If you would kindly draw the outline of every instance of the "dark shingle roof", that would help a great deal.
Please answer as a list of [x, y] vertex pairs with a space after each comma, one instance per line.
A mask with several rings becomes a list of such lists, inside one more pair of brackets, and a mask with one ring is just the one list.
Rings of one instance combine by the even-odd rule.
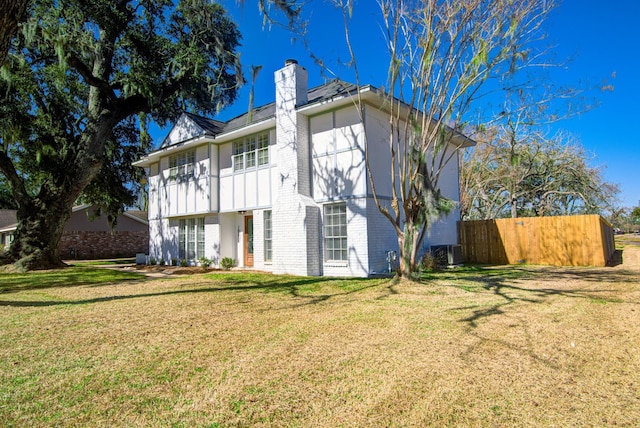
[[[269, 119], [275, 116], [275, 102], [273, 102], [262, 106], [254, 108], [251, 113], [247, 112], [226, 122], [217, 121], [189, 113], [184, 113], [208, 134], [215, 135], [225, 132], [229, 132], [256, 123]], [[356, 85], [336, 79], [322, 85], [312, 88], [308, 92], [308, 100], [306, 105], [327, 100], [353, 92], [357, 89]]]
[[3, 228], [7, 226], [13, 225], [17, 223], [17, 210], [1, 209], [0, 212], [0, 228]]
[[190, 113], [185, 113], [191, 120], [204, 130], [206, 134], [210, 134], [215, 135], [221, 133], [226, 123], [215, 120], [207, 118]]

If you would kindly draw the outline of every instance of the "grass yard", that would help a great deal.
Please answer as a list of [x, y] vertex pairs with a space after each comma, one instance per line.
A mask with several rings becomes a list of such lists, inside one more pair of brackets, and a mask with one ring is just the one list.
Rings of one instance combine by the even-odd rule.
[[150, 278], [129, 272], [80, 266], [57, 272], [0, 275], [0, 419], [3, 426], [190, 426], [215, 427], [244, 426], [286, 427], [441, 426], [640, 426], [640, 266], [625, 262], [638, 259], [639, 247], [624, 247], [623, 264], [613, 268], [504, 267], [463, 269], [430, 274], [423, 283], [393, 282], [383, 279], [323, 279], [243, 273], [216, 273]]

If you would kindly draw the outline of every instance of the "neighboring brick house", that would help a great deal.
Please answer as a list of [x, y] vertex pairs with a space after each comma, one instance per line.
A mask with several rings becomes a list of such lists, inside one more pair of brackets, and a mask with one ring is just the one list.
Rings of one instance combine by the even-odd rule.
[[[92, 206], [84, 204], [73, 208], [71, 216], [67, 222], [59, 246], [61, 259], [92, 259], [133, 257], [138, 253], [146, 253], [148, 248], [149, 236], [147, 213], [140, 211], [126, 211], [118, 216], [117, 223], [113, 230], [109, 225], [107, 219], [104, 214], [92, 219]], [[0, 210], [0, 219], [11, 217], [11, 223], [0, 227], [0, 236], [5, 247], [10, 245], [17, 223], [15, 210]]]
[[[236, 259], [239, 265], [274, 272], [300, 275], [367, 276], [387, 271], [387, 251], [397, 249], [397, 237], [390, 223], [379, 212], [373, 199], [365, 161], [365, 149], [368, 153], [378, 194], [383, 199], [390, 199], [389, 127], [383, 94], [373, 86], [359, 88], [363, 106], [359, 112], [354, 101], [358, 87], [338, 80], [311, 89], [307, 88], [307, 71], [291, 59], [283, 68], [275, 72], [275, 102], [258, 108], [227, 122], [213, 120], [186, 113], [180, 117], [159, 148], [134, 164], [147, 169], [149, 177], [149, 256], [157, 260], [186, 259], [192, 264], [202, 257], [213, 259], [217, 264], [224, 256]], [[456, 222], [460, 219], [457, 209], [433, 227], [425, 245], [457, 244]], [[459, 182], [458, 159], [454, 158], [447, 165], [440, 181], [442, 194], [451, 199], [459, 201]], [[462, 136], [456, 136], [452, 144], [467, 146], [474, 143]]]

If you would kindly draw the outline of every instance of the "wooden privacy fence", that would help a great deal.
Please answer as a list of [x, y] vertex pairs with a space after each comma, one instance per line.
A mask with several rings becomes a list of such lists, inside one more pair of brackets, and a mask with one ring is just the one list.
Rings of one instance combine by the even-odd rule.
[[563, 266], [605, 266], [615, 252], [613, 227], [599, 215], [579, 215], [577, 216], [541, 217], [469, 221], [458, 222], [458, 229], [464, 262], [472, 263], [503, 264], [517, 264], [521, 263]]

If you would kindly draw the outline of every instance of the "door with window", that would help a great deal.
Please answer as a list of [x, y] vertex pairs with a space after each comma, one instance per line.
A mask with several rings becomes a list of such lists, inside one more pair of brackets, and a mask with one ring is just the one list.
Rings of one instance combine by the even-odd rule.
[[244, 256], [245, 266], [250, 267], [254, 266], [254, 256], [253, 233], [253, 216], [244, 216]]

